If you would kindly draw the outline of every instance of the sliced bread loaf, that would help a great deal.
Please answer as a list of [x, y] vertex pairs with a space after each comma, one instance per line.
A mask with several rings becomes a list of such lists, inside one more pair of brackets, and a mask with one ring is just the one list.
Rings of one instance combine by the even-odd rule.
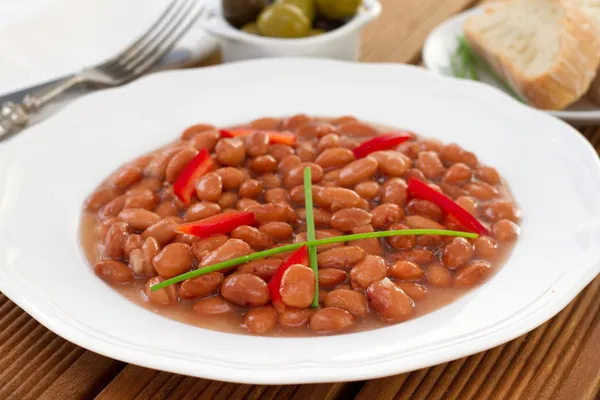
[[[571, 0], [573, 4], [581, 8], [582, 11], [592, 20], [596, 23], [596, 27], [600, 30], [600, 0]], [[596, 77], [592, 83], [588, 92], [588, 97], [597, 104], [600, 104], [600, 72], [596, 76]]]
[[472, 49], [485, 59], [496, 72], [507, 81], [509, 85], [532, 105], [538, 108], [554, 110], [564, 108], [585, 94], [594, 78], [600, 62], [600, 33], [589, 18], [580, 8], [571, 6], [568, 0], [513, 0], [490, 5], [484, 14], [474, 16], [468, 19], [464, 25], [465, 37]]

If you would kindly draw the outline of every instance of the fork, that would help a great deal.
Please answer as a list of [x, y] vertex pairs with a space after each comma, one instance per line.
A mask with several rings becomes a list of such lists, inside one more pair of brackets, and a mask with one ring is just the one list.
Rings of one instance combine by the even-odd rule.
[[85, 84], [100, 87], [113, 87], [122, 85], [137, 78], [146, 72], [161, 59], [192, 26], [205, 9], [197, 0], [173, 0], [157, 20], [140, 38], [119, 54], [102, 64], [84, 70], [49, 87], [25, 96], [21, 103], [5, 102], [0, 107], [0, 140], [10, 134], [15, 134], [28, 126], [30, 114], [34, 113], [50, 102], [76, 86]]

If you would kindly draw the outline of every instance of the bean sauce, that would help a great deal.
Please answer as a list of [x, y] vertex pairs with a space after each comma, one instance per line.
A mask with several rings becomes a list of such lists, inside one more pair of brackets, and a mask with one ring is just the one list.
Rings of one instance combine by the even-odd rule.
[[[268, 336], [308, 336], [341, 334], [373, 329], [425, 315], [453, 301], [492, 278], [506, 260], [520, 234], [521, 209], [513, 199], [500, 171], [486, 164], [462, 145], [414, 136], [396, 148], [383, 149], [357, 159], [352, 150], [366, 140], [391, 130], [347, 116], [329, 119], [298, 115], [287, 118], [262, 118], [229, 129], [257, 130], [244, 137], [222, 138], [217, 127], [200, 123], [182, 132], [172, 144], [140, 157], [135, 155], [108, 177], [84, 203], [81, 226], [81, 242], [94, 274], [130, 300], [168, 318], [218, 331]], [[306, 240], [306, 211], [304, 201], [303, 171], [308, 166], [312, 171], [314, 215], [317, 239], [366, 232], [411, 229], [441, 229], [464, 230], [457, 219], [430, 200], [412, 197], [408, 190], [409, 179], [418, 178], [452, 199], [489, 229], [489, 234], [473, 239], [428, 235], [414, 235], [360, 240], [323, 245], [317, 248], [318, 280], [309, 267], [297, 263], [284, 272], [276, 299], [267, 285], [290, 253], [280, 254], [196, 277], [154, 292], [150, 287], [174, 276], [259, 251]], [[256, 224], [242, 225], [226, 233], [204, 238], [179, 233], [177, 226], [237, 210], [255, 213]], [[189, 206], [178, 198], [173, 187], [183, 169], [203, 149], [209, 150], [215, 166], [195, 181]], [[282, 135], [297, 135], [295, 145], [275, 143], [266, 131], [281, 131]], [[319, 307], [311, 307], [316, 289], [319, 293]]]

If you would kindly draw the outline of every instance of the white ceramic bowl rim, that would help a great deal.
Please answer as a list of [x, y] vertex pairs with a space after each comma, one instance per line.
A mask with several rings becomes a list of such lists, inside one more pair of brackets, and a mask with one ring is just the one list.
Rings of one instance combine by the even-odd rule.
[[340, 37], [350, 34], [376, 18], [382, 12], [382, 7], [379, 0], [363, 0], [363, 4], [355, 17], [340, 27], [324, 34], [309, 37], [289, 39], [275, 38], [260, 36], [247, 33], [232, 26], [224, 19], [220, 10], [218, 7], [213, 7], [210, 12], [204, 14], [200, 21], [200, 26], [208, 32], [216, 36], [228, 39], [260, 45], [271, 45], [278, 44], [292, 47], [297, 46], [306, 46], [323, 44]]
[[[434, 365], [491, 348], [529, 331], [555, 315], [600, 272], [600, 162], [593, 148], [581, 134], [563, 122], [521, 104], [484, 84], [434, 76], [421, 68], [391, 64], [361, 64], [312, 59], [279, 59], [256, 60], [209, 68], [158, 73], [121, 87], [83, 97], [55, 116], [0, 146], [0, 290], [45, 326], [74, 343], [101, 354], [138, 365], [217, 380], [267, 384], [309, 383], [369, 379]], [[266, 115], [284, 116], [300, 112], [324, 115], [352, 114], [363, 119], [413, 130], [420, 134], [466, 144], [486, 163], [500, 167], [525, 212], [520, 239], [507, 265], [482, 286], [448, 306], [408, 322], [371, 331], [333, 337], [267, 338], [213, 332], [169, 320], [143, 309], [115, 293], [91, 272], [80, 252], [77, 234], [81, 203], [97, 184], [124, 160], [162, 145], [188, 125], [202, 121], [220, 125], [238, 123]], [[295, 96], [281, 97], [281, 87], [294, 91]], [[328, 96], [315, 96], [316, 90], [327, 90]]]

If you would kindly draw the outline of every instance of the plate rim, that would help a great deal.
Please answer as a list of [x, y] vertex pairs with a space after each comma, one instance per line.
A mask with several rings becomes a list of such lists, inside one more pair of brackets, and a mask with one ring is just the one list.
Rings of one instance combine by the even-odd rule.
[[[52, 318], [54, 313], [47, 309], [42, 310], [31, 301], [19, 295], [18, 291], [8, 279], [1, 279], [0, 289], [13, 301], [46, 327], [76, 344], [109, 357], [154, 369], [160, 364], [160, 369], [171, 372], [190, 375], [189, 369], [169, 363], [169, 357], [154, 354], [153, 359], [144, 357], [145, 353], [128, 347], [104, 341], [98, 345], [97, 340], [82, 330], [75, 328], [69, 331], [68, 321], [63, 320], [57, 321]], [[600, 161], [591, 145], [578, 131], [561, 121], [555, 120], [545, 113], [521, 104], [502, 92], [489, 89], [489, 85], [477, 82], [459, 80], [454, 78], [435, 76], [418, 67], [393, 64], [359, 64], [339, 61], [293, 58], [284, 60], [280, 59], [268, 59], [247, 61], [220, 66], [207, 67], [211, 69], [229, 69], [244, 68], [244, 64], [287, 63], [291, 62], [316, 63], [327, 63], [359, 70], [367, 69], [398, 69], [420, 74], [427, 74], [427, 79], [433, 78], [444, 80], [448, 84], [474, 88], [484, 92], [520, 112], [552, 120], [554, 124], [561, 124], [565, 134], [576, 133], [580, 144], [595, 156], [596, 173], [600, 174]], [[486, 341], [480, 338], [477, 344], [441, 357], [430, 358], [420, 364], [420, 368], [452, 360], [485, 350], [512, 339], [534, 328], [553, 316], [568, 304], [594, 277], [600, 270], [600, 264], [585, 270], [573, 284], [570, 292], [563, 292], [563, 297], [553, 299], [554, 308], [542, 307], [530, 316], [519, 321], [519, 329], [509, 329], [513, 332], [508, 335], [501, 335], [507, 328], [502, 328], [486, 336], [495, 339]], [[92, 97], [101, 97], [125, 91], [141, 90], [146, 85], [158, 83], [166, 76], [177, 74], [203, 74], [202, 70], [196, 70], [163, 72], [146, 77], [123, 87], [95, 93], [78, 100], [67, 107], [57, 116], [31, 129], [41, 131], [48, 125], [56, 123], [56, 119], [66, 119], [70, 113], [77, 112], [77, 104], [83, 104]], [[268, 377], [269, 371], [265, 369], [260, 376], [247, 377], [238, 374], [234, 380], [208, 368], [196, 369], [190, 374], [207, 378], [234, 382], [268, 384], [332, 382], [330, 379], [308, 374], [293, 379], [285, 378], [272, 379]], [[355, 370], [344, 369], [345, 373], [336, 375], [335, 381], [347, 381], [377, 378], [407, 371], [398, 365], [389, 366], [385, 369]], [[27, 136], [14, 138], [14, 145], [9, 142], [7, 147], [27, 144]], [[6, 276], [2, 266], [0, 266], [0, 275]], [[163, 363], [154, 361], [157, 357]], [[456, 345], [461, 349], [465, 345]]]

